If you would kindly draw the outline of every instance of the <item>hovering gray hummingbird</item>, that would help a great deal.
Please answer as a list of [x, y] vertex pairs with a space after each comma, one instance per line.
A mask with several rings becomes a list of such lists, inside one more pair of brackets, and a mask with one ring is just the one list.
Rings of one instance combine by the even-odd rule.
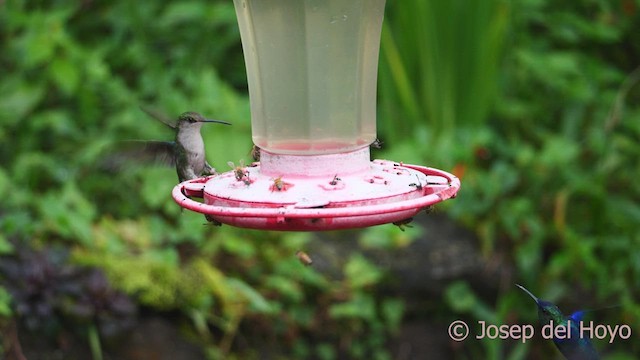
[[175, 131], [175, 141], [129, 141], [129, 156], [160, 163], [176, 167], [177, 174], [180, 182], [197, 178], [202, 176], [215, 174], [215, 170], [206, 160], [204, 142], [200, 132], [203, 123], [217, 123], [231, 125], [230, 123], [218, 120], [207, 119], [197, 112], [184, 112], [178, 117], [177, 121], [173, 122], [161, 114], [149, 108], [141, 107], [141, 109], [154, 118], [162, 122]]

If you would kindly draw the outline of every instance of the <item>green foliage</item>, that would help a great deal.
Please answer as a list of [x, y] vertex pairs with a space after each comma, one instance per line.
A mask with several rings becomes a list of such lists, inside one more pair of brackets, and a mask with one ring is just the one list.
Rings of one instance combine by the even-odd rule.
[[[450, 169], [462, 178], [462, 188], [457, 199], [444, 205], [451, 215], [477, 232], [486, 261], [513, 269], [514, 275], [503, 277], [497, 300], [485, 301], [464, 283], [452, 283], [444, 297], [452, 311], [480, 321], [512, 322], [516, 305], [529, 322], [535, 322], [535, 311], [511, 283], [517, 282], [546, 291], [539, 296], [557, 302], [568, 313], [577, 308], [595, 308], [615, 304], [625, 304], [616, 314], [610, 314], [603, 323], [637, 323], [639, 306], [629, 299], [638, 298], [638, 260], [634, 250], [640, 243], [636, 233], [640, 210], [637, 159], [640, 154], [639, 110], [640, 48], [634, 36], [639, 32], [639, 1], [609, 1], [559, 2], [535, 0], [514, 2], [488, 1], [478, 11], [476, 2], [432, 2], [406, 1], [389, 3], [381, 50], [379, 134], [389, 148], [384, 157], [408, 161], [427, 161], [432, 165]], [[503, 342], [483, 342], [476, 345], [465, 343], [477, 358], [503, 358], [508, 355]], [[526, 345], [509, 352], [509, 358], [550, 357], [554, 348], [533, 349]], [[605, 351], [634, 354], [640, 351], [632, 341], [595, 345]]]
[[[163, 3], [91, 2], [30, 2], [17, 0], [0, 5], [0, 254], [13, 257], [16, 241], [36, 249], [55, 244], [71, 249], [74, 263], [102, 267], [113, 286], [135, 298], [139, 304], [158, 311], [175, 310], [190, 321], [185, 331], [214, 358], [255, 358], [259, 347], [294, 358], [388, 358], [384, 343], [397, 330], [403, 318], [404, 302], [377, 292], [377, 286], [385, 280], [384, 271], [360, 254], [351, 255], [335, 277], [301, 265], [293, 254], [310, 241], [305, 235], [266, 233], [208, 226], [200, 215], [180, 211], [168, 195], [176, 181], [174, 170], [142, 165], [116, 174], [102, 168], [101, 161], [120, 139], [170, 139], [173, 135], [138, 109], [140, 104], [151, 104], [172, 116], [190, 109], [233, 123], [232, 127], [204, 127], [208, 159], [221, 171], [228, 160], [248, 159], [251, 146], [248, 103], [242, 55], [233, 7], [231, 1]], [[514, 270], [502, 278], [496, 300], [462, 282], [453, 282], [442, 296], [448, 312], [429, 315], [506, 323], [522, 318], [531, 324], [536, 319], [530, 303], [511, 283], [518, 282], [567, 309], [622, 304], [621, 312], [605, 323], [638, 323], [640, 308], [635, 302], [640, 286], [640, 256], [634, 251], [640, 244], [637, 228], [640, 214], [637, 159], [640, 155], [639, 85], [638, 0], [565, 2], [541, 0], [511, 1], [402, 1], [388, 1], [380, 59], [379, 135], [385, 142], [385, 157], [450, 169], [463, 178], [463, 187], [457, 199], [438, 207], [477, 232], [483, 256], [491, 263]], [[475, 358], [525, 359], [527, 353], [547, 359], [554, 350], [495, 341], [467, 344]], [[418, 227], [401, 232], [392, 225], [364, 230], [358, 238], [362, 247], [390, 249], [405, 246], [422, 233]], [[640, 351], [636, 343], [596, 344], [622, 359]], [[0, 317], [16, 316], [12, 297], [0, 286]], [[87, 335], [94, 350], [102, 345], [95, 331]], [[240, 347], [239, 336], [266, 341]]]
[[13, 312], [12, 311], [10, 304], [11, 300], [11, 296], [10, 295], [4, 287], [0, 287], [0, 318], [7, 318], [11, 316]]
[[[103, 267], [115, 288], [135, 296], [142, 305], [162, 310], [179, 310], [189, 315], [193, 323], [193, 331], [199, 342], [210, 350], [212, 358], [232, 356], [233, 339], [240, 334], [259, 332], [264, 336], [271, 336], [276, 345], [293, 335], [301, 349], [325, 357], [332, 353], [352, 351], [350, 346], [329, 351], [328, 344], [336, 344], [340, 338], [355, 338], [363, 331], [371, 335], [371, 339], [358, 344], [357, 349], [364, 354], [383, 353], [384, 340], [398, 328], [404, 310], [402, 301], [392, 297], [379, 298], [373, 290], [382, 279], [383, 272], [360, 255], [353, 255], [344, 267], [344, 277], [338, 281], [302, 265], [295, 257], [295, 251], [304, 247], [309, 240], [305, 234], [293, 234], [286, 236], [222, 227], [202, 226], [204, 220], [197, 214], [183, 214], [179, 222], [194, 222], [184, 226], [191, 230], [202, 229], [208, 242], [199, 244], [197, 239], [177, 241], [172, 247], [167, 224], [151, 222], [147, 217], [136, 220], [103, 218], [93, 226], [92, 245], [75, 247], [74, 258], [79, 264]], [[311, 339], [317, 337], [329, 342], [316, 347]], [[212, 328], [224, 332], [222, 337], [214, 336]], [[278, 348], [278, 353], [288, 353], [284, 348]], [[167, 227], [159, 232], [153, 227]]]
[[[426, 136], [414, 136], [412, 143], [429, 144], [432, 150], [453, 136], [457, 127], [469, 127], [476, 129], [483, 125], [495, 100], [500, 59], [509, 16], [509, 2], [498, 0], [415, 1], [389, 2], [382, 38], [380, 65], [381, 120], [379, 124], [380, 131], [389, 143], [406, 141], [406, 134], [411, 133], [418, 135], [427, 131]], [[439, 151], [438, 155], [447, 154], [447, 151]]]
[[[155, 2], [132, 5], [123, 1], [108, 3], [62, 1], [52, 4], [16, 1], [0, 5], [0, 67], [3, 71], [0, 87], [0, 197], [0, 253], [11, 256], [14, 247], [8, 239], [23, 239], [32, 248], [57, 244], [72, 250], [72, 264], [102, 268], [115, 288], [133, 297], [141, 306], [159, 311], [177, 311], [191, 321], [185, 331], [214, 358], [240, 358], [257, 350], [238, 348], [234, 340], [240, 334], [256, 334], [255, 339], [269, 337], [276, 353], [296, 356], [305, 353], [327, 359], [336, 358], [350, 349], [344, 338], [358, 339], [358, 331], [369, 329], [374, 340], [360, 342], [357, 347], [362, 354], [380, 353], [389, 334], [385, 324], [398, 324], [403, 308], [394, 297], [378, 301], [374, 288], [382, 278], [381, 271], [359, 257], [351, 261], [344, 279], [333, 279], [299, 263], [294, 255], [308, 240], [305, 236], [272, 234], [208, 226], [201, 215], [179, 210], [169, 195], [176, 182], [175, 170], [143, 165], [116, 173], [102, 164], [122, 139], [171, 139], [174, 134], [139, 110], [140, 104], [149, 104], [172, 116], [191, 109], [233, 123], [233, 127], [203, 127], [209, 161], [224, 172], [227, 160], [248, 159], [251, 145], [248, 97], [236, 91], [246, 87], [241, 47], [232, 3], [227, 1], [166, 4]], [[355, 300], [372, 305], [365, 319], [352, 314], [332, 317], [330, 308]], [[94, 327], [86, 327], [86, 338], [95, 358], [100, 358], [103, 333]], [[13, 316], [10, 295], [0, 287], [0, 316]], [[290, 351], [286, 345], [292, 341], [297, 345]], [[266, 346], [256, 342], [250, 346]]]
[[[477, 231], [482, 251], [488, 261], [514, 268], [515, 273], [502, 279], [499, 297], [490, 303], [482, 300], [467, 285], [455, 283], [450, 286], [445, 297], [452, 310], [478, 320], [495, 319], [499, 324], [511, 321], [515, 305], [522, 301], [521, 314], [535, 314], [527, 299], [521, 300], [516, 288], [509, 285], [518, 282], [546, 290], [541, 297], [558, 302], [567, 313], [578, 308], [591, 308], [623, 303], [623, 309], [605, 319], [604, 323], [637, 323], [639, 306], [627, 300], [638, 297], [637, 257], [634, 251], [640, 243], [637, 233], [640, 188], [636, 180], [640, 174], [636, 160], [640, 154], [638, 123], [640, 112], [638, 108], [640, 72], [637, 67], [640, 47], [634, 39], [639, 29], [638, 1], [595, 1], [564, 3], [537, 0], [494, 4], [493, 15], [480, 16], [468, 25], [467, 31], [484, 34], [491, 30], [478, 31], [474, 26], [479, 19], [493, 19], [494, 30], [503, 26], [502, 15], [508, 16], [503, 59], [498, 61], [501, 71], [498, 78], [490, 65], [480, 81], [487, 81], [484, 90], [499, 83], [500, 99], [486, 117], [485, 106], [476, 105], [478, 113], [473, 116], [458, 111], [463, 107], [446, 99], [437, 102], [413, 101], [438, 113], [439, 120], [450, 121], [450, 114], [460, 114], [461, 118], [450, 124], [460, 127], [451, 134], [442, 133], [441, 126], [427, 117], [429, 129], [414, 131], [416, 143], [396, 146], [388, 140], [390, 158], [426, 160], [437, 165], [445, 164], [462, 177], [462, 189], [456, 200], [446, 204], [450, 214]], [[414, 126], [411, 101], [402, 98], [403, 94], [421, 94], [409, 79], [426, 83], [419, 75], [428, 71], [430, 64], [418, 61], [419, 71], [398, 70], [393, 54], [394, 46], [406, 48], [414, 55], [397, 55], [399, 59], [415, 57], [422, 49], [416, 46], [399, 46], [400, 42], [416, 43], [415, 35], [393, 31], [386, 34], [386, 63], [381, 68], [381, 78], [396, 81], [382, 84], [381, 97], [403, 106], [409, 115], [395, 109], [393, 114], [382, 113], [384, 122], [392, 115], [402, 121], [392, 122], [394, 128], [403, 128], [401, 122]], [[505, 356], [504, 342], [483, 342], [475, 351], [476, 357], [499, 358]], [[633, 354], [639, 350], [632, 341], [597, 345], [602, 350]], [[449, 96], [452, 86], [435, 74], [443, 98]], [[473, 68], [462, 69], [458, 63], [453, 70], [443, 71], [441, 76], [455, 77]], [[547, 358], [554, 351], [552, 346], [542, 350], [530, 349], [532, 354]], [[462, 104], [480, 101], [473, 94], [459, 93]], [[442, 50], [429, 46], [430, 55], [437, 59], [442, 56]], [[527, 351], [517, 348], [512, 354], [513, 358], [523, 358]], [[450, 18], [436, 11], [433, 15], [449, 22]], [[391, 8], [389, 24], [393, 25], [396, 10]], [[459, 42], [445, 41], [442, 46], [455, 47]], [[497, 60], [486, 52], [484, 62]], [[486, 312], [493, 307], [497, 310], [492, 316]], [[485, 51], [498, 48], [489, 43]], [[484, 123], [485, 129], [470, 130]], [[396, 139], [393, 131], [388, 131], [390, 139]]]

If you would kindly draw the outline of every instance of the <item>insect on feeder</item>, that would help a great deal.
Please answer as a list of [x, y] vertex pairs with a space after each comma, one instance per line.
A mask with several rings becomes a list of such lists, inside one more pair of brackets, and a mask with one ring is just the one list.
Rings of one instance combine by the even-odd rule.
[[316, 231], [364, 227], [402, 221], [437, 203], [455, 196], [460, 186], [460, 180], [453, 175], [437, 169], [385, 160], [370, 160], [370, 146], [376, 139], [376, 90], [379, 47], [385, 0], [234, 0], [242, 41], [247, 71], [251, 108], [253, 142], [260, 150], [260, 161], [219, 175], [182, 182], [173, 189], [173, 197], [180, 206], [206, 215], [209, 221], [241, 227], [272, 230]]

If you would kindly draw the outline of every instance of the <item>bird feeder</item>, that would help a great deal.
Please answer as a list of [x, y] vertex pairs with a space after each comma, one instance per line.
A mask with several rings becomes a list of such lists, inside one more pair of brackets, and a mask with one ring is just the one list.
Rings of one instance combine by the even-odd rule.
[[455, 196], [461, 183], [454, 175], [436, 169], [385, 160], [370, 160], [370, 145], [376, 141], [376, 90], [379, 47], [385, 0], [234, 0], [244, 52], [250, 97], [253, 142], [260, 151], [260, 161], [219, 175], [182, 182], [173, 189], [173, 197], [180, 206], [204, 214], [209, 221], [241, 227], [272, 230], [316, 231], [364, 227], [388, 223], [401, 223], [437, 203]]

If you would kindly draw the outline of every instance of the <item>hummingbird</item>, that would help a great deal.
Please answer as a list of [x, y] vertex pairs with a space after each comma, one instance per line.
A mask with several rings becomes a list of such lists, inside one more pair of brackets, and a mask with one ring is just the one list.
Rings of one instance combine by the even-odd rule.
[[177, 167], [176, 171], [180, 182], [197, 178], [206, 175], [215, 175], [215, 170], [206, 160], [204, 142], [200, 131], [203, 123], [216, 123], [230, 125], [230, 123], [218, 120], [208, 119], [196, 112], [190, 111], [182, 113], [174, 122], [153, 109], [141, 107], [147, 114], [163, 123], [175, 131], [175, 141], [128, 141], [127, 156]]
[[557, 306], [551, 302], [539, 299], [521, 285], [515, 285], [525, 292], [535, 301], [538, 308], [538, 317], [541, 325], [548, 325], [552, 320], [555, 327], [559, 325], [567, 327], [567, 333], [572, 336], [562, 339], [554, 337], [553, 340], [555, 345], [567, 360], [596, 360], [600, 359], [599, 355], [588, 337], [582, 337], [580, 331], [580, 323], [584, 315], [584, 311], [578, 311], [567, 317], [565, 317]]

